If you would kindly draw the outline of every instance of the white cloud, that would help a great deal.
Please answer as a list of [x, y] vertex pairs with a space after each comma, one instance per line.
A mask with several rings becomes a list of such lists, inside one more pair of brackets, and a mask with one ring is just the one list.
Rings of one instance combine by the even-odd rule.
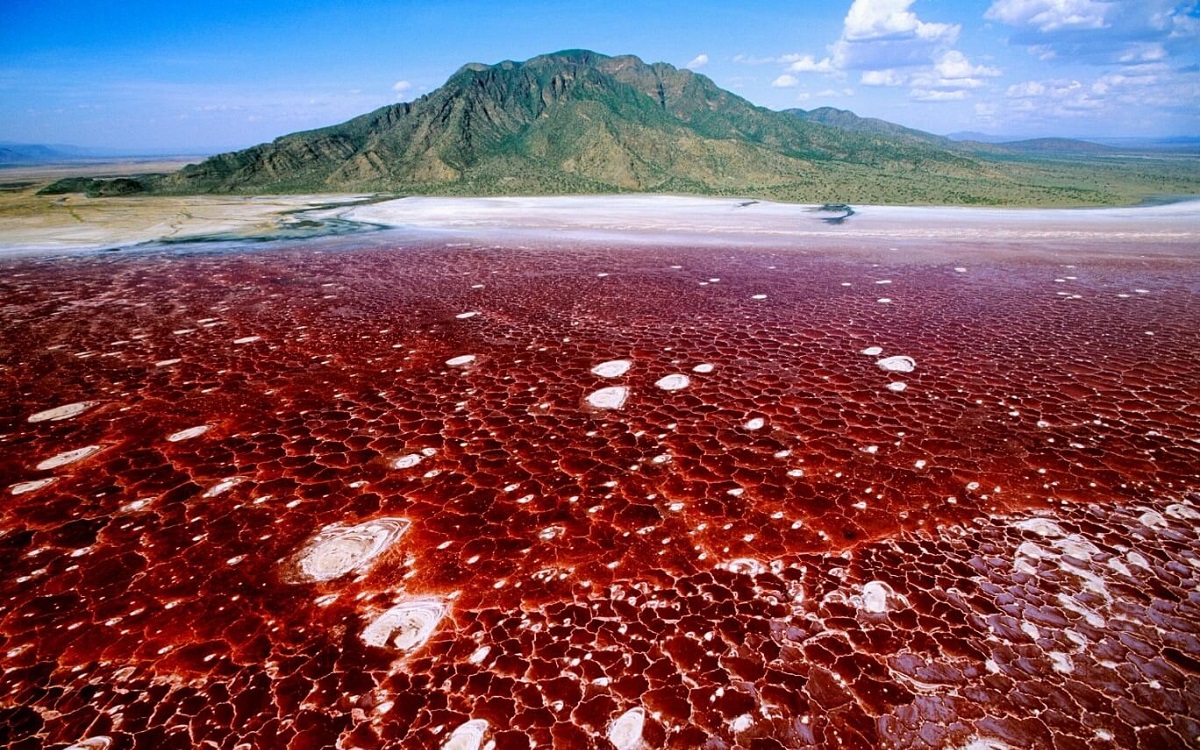
[[709, 63], [709, 57], [706, 53], [701, 53], [688, 62], [685, 67], [694, 70], [700, 69]]
[[392, 91], [397, 93], [402, 94], [412, 88], [412, 84], [406, 80], [400, 80], [392, 85]]
[[1101, 29], [1109, 26], [1107, 15], [1113, 3], [1094, 0], [995, 0], [983, 16], [1011, 26], [1032, 28], [1043, 33], [1064, 29]]
[[931, 69], [915, 77], [913, 83], [916, 88], [947, 90], [956, 90], [977, 89], [984, 85], [984, 78], [995, 77], [1002, 73], [997, 69], [981, 65], [972, 65], [962, 52], [955, 50], [949, 50], [941, 55], [935, 62]]
[[834, 68], [831, 58], [825, 58], [819, 61], [815, 60], [812, 55], [804, 55], [793, 60], [788, 69], [794, 72], [806, 72], [829, 73], [834, 72]]
[[915, 0], [854, 0], [844, 21], [843, 39], [849, 41], [909, 39], [914, 38], [926, 40], [954, 40], [960, 27], [948, 24], [923, 22], [908, 9]]
[[884, 69], [882, 70], [873, 70], [863, 71], [861, 75], [860, 81], [863, 85], [870, 86], [886, 86], [893, 87], [903, 85], [906, 81], [906, 77], [893, 69]]
[[771, 84], [772, 87], [781, 88], [788, 88], [797, 87], [799, 84], [799, 80], [794, 76], [785, 73], [776, 78]]
[[966, 99], [966, 90], [945, 90], [914, 88], [910, 90], [909, 96], [913, 101], [930, 102], [936, 102], [959, 101]]

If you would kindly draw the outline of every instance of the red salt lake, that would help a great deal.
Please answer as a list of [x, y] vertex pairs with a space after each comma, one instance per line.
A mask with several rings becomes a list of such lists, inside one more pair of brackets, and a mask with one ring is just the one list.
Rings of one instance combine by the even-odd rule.
[[0, 260], [0, 745], [15, 748], [696, 748], [1175, 748], [1200, 742], [1200, 270], [1191, 247], [1161, 252], [913, 252], [872, 245], [858, 249], [453, 243], [356, 237], [230, 250], [222, 245]]

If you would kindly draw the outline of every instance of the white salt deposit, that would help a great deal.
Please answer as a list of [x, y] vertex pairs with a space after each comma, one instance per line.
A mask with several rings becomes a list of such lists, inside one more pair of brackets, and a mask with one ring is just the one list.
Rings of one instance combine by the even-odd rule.
[[1017, 522], [1013, 525], [1018, 529], [1035, 533], [1043, 537], [1048, 537], [1059, 538], [1065, 536], [1065, 532], [1056, 524], [1043, 518], [1036, 517]]
[[365, 644], [381, 648], [391, 647], [408, 652], [417, 650], [429, 639], [446, 612], [446, 607], [441, 601], [434, 599], [417, 599], [399, 604], [384, 612], [365, 628], [361, 637]]
[[477, 311], [468, 311], [456, 315], [456, 319], [468, 319], [475, 316], [479, 314]]
[[10, 494], [15, 495], [20, 495], [39, 490], [51, 484], [57, 480], [56, 476], [12, 484], [9, 488]]
[[754, 723], [754, 718], [749, 714], [743, 714], [730, 721], [730, 727], [735, 733], [739, 732], [743, 732], [751, 727]]
[[765, 419], [760, 417], [756, 417], [749, 420], [745, 423], [744, 428], [747, 430], [753, 431], [761, 429], [765, 426]]
[[676, 373], [664, 377], [658, 380], [655, 384], [658, 388], [669, 391], [680, 390], [687, 387], [691, 382], [687, 375]]
[[71, 418], [81, 413], [97, 403], [94, 401], [83, 401], [69, 404], [38, 412], [29, 416], [27, 421], [30, 423], [37, 423], [45, 421], [59, 421]]
[[233, 341], [233, 343], [238, 345], [242, 345], [255, 342], [261, 340], [261, 336], [254, 335], [240, 338]]
[[220, 495], [239, 484], [247, 480], [243, 477], [235, 477], [226, 478], [222, 480], [208, 489], [201, 497], [210, 498]]
[[914, 359], [910, 357], [902, 355], [896, 355], [877, 360], [877, 366], [886, 371], [891, 372], [911, 372], [915, 370], [916, 364]]
[[158, 361], [154, 363], [155, 367], [167, 367], [181, 362], [181, 358], [172, 358]]
[[885, 387], [889, 390], [898, 393], [905, 391], [907, 387], [906, 383], [899, 381], [891, 382]]
[[636, 707], [627, 711], [615, 720], [610, 726], [608, 732], [608, 740], [619, 750], [636, 750], [642, 746], [642, 735], [645, 717], [644, 709]]
[[599, 377], [610, 378], [622, 377], [629, 369], [632, 363], [628, 360], [618, 359], [601, 363], [592, 368], [591, 372]]
[[714, 365], [709, 363], [704, 363], [696, 365], [693, 369], [693, 372], [704, 374], [712, 372], [714, 368]]
[[100, 735], [99, 736], [89, 737], [67, 747], [63, 750], [103, 750], [109, 747], [112, 743], [111, 737]]
[[871, 346], [861, 350], [861, 354], [868, 356], [878, 356], [883, 352], [883, 348], [879, 346]]
[[475, 355], [471, 355], [462, 355], [446, 360], [445, 365], [454, 367], [463, 366], [471, 363], [476, 359]]
[[957, 748], [953, 748], [950, 750], [1014, 750], [1011, 746], [995, 738], [981, 737], [974, 737], [968, 743]]
[[315, 582], [329, 581], [368, 567], [400, 538], [410, 526], [410, 522], [405, 518], [385, 517], [350, 526], [334, 525], [321, 531], [306, 544], [295, 557], [295, 571], [303, 580]]
[[767, 299], [767, 295], [765, 294], [756, 294], [751, 296], [751, 298], [756, 300], [760, 300]]
[[63, 452], [41, 462], [36, 466], [37, 470], [48, 470], [56, 468], [76, 462], [88, 457], [101, 450], [101, 447], [97, 445], [88, 446]]
[[170, 442], [177, 442], [193, 438], [203, 434], [210, 428], [206, 425], [202, 425], [185, 429], [169, 435], [166, 439]]
[[474, 719], [468, 721], [456, 728], [446, 742], [442, 746], [442, 750], [479, 750], [489, 726], [488, 721], [481, 719]]
[[414, 467], [422, 461], [424, 457], [419, 454], [408, 454], [399, 457], [392, 460], [391, 465], [392, 469], [405, 469]]
[[629, 388], [622, 386], [609, 386], [593, 392], [586, 397], [587, 404], [596, 409], [617, 410], [623, 406], [629, 395]]
[[863, 610], [872, 613], [882, 613], [887, 611], [889, 598], [895, 596], [894, 591], [887, 584], [880, 581], [871, 581], [863, 585], [861, 599]]

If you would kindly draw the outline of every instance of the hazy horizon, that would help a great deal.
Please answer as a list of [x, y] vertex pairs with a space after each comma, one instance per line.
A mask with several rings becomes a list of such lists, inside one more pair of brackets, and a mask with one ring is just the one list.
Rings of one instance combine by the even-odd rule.
[[1164, 137], [1200, 135], [1200, 10], [1196, 3], [1029, 0], [849, 0], [815, 6], [781, 2], [757, 3], [752, 10], [714, 2], [638, 4], [616, 0], [601, 7], [570, 7], [534, 0], [514, 9], [474, 0], [399, 5], [369, 0], [350, 7], [314, 2], [167, 4], [132, 2], [102, 7], [76, 0], [14, 1], [0, 12], [0, 141], [60, 144], [130, 151], [216, 151], [267, 141], [290, 132], [331, 125], [390, 103], [414, 99], [438, 87], [465, 62], [497, 63], [576, 47], [692, 68], [752, 102], [772, 109], [834, 107], [940, 134], [968, 131], [1015, 137]]

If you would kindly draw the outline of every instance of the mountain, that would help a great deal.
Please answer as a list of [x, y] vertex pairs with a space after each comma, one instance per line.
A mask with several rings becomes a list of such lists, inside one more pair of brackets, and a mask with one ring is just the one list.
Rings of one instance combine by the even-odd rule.
[[517, 62], [464, 65], [440, 88], [412, 102], [393, 104], [334, 126], [283, 136], [270, 143], [211, 157], [150, 186], [159, 193], [262, 193], [334, 191], [467, 195], [645, 192], [744, 195], [811, 202], [1073, 204], [1116, 202], [1126, 200], [1075, 178], [1071, 166], [1057, 165], [1053, 172], [1040, 171], [1023, 152], [1004, 152], [998, 161], [995, 148], [957, 143], [945, 138], [829, 108], [778, 112], [753, 105], [697, 73], [627, 55], [612, 57], [585, 50], [568, 50]]
[[86, 152], [80, 148], [69, 146], [0, 142], [0, 166], [45, 164], [76, 160], [84, 157]]

